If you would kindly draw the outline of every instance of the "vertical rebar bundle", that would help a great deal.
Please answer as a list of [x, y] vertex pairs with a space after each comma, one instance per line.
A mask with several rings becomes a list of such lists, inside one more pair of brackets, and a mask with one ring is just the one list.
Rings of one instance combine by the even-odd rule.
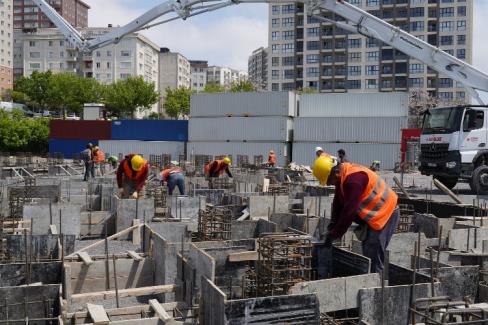
[[231, 232], [232, 212], [230, 209], [221, 207], [212, 207], [205, 210], [199, 210], [198, 229], [199, 239], [202, 241], [214, 241], [231, 240]]
[[397, 227], [395, 231], [395, 233], [404, 233], [412, 231], [413, 222], [415, 211], [413, 205], [401, 204], [399, 204], [400, 214], [400, 219]]

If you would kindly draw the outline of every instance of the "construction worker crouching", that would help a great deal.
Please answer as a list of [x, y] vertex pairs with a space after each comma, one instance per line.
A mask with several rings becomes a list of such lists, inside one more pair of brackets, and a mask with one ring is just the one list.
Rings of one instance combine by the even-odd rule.
[[371, 259], [371, 272], [382, 272], [384, 265], [384, 255], [386, 249], [399, 221], [399, 211], [397, 207], [398, 196], [386, 183], [382, 178], [368, 168], [357, 164], [347, 163], [337, 164], [335, 160], [330, 157], [320, 156], [315, 162], [313, 168], [313, 174], [319, 180], [321, 185], [335, 185], [335, 194], [332, 206], [332, 215], [325, 241], [326, 246], [331, 246], [334, 240], [341, 238], [354, 221], [360, 225], [366, 231], [361, 231], [358, 237], [362, 242], [363, 255]]
[[144, 196], [144, 189], [149, 173], [150, 167], [147, 161], [142, 156], [134, 154], [129, 154], [121, 162], [117, 170], [117, 182], [119, 190], [119, 196], [122, 198], [127, 198], [131, 197], [135, 199]]
[[97, 177], [99, 173], [101, 175], [99, 176], [103, 176], [104, 175], [104, 171], [105, 155], [99, 148], [100, 147], [96, 146], [93, 149], [93, 161]]
[[270, 150], [269, 152], [268, 159], [268, 163], [267, 163], [269, 167], [275, 167], [276, 163], [276, 156], [273, 150]]
[[185, 195], [185, 183], [184, 176], [182, 170], [178, 167], [175, 167], [171, 168], [162, 170], [160, 174], [162, 182], [167, 184], [168, 190], [168, 195], [172, 195], [175, 188], [177, 185], [180, 195]]

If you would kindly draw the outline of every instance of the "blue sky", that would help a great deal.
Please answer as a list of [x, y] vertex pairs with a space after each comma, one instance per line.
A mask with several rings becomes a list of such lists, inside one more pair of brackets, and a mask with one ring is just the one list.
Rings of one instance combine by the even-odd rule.
[[[184, 22], [180, 20], [168, 23], [143, 32], [160, 47], [167, 47], [174, 51], [180, 52], [190, 59], [197, 59], [208, 60], [210, 64], [227, 66], [238, 69], [247, 70], [247, 59], [253, 50], [261, 46], [267, 46], [268, 38], [267, 32], [268, 26], [268, 6], [264, 4], [241, 4], [191, 18]], [[161, 0], [84, 0], [93, 7], [90, 12], [90, 26], [105, 26], [110, 23], [117, 25], [122, 25], [153, 7], [164, 2]], [[488, 0], [473, 0], [475, 5], [474, 10], [474, 53], [473, 62], [475, 66], [488, 73], [488, 43], [483, 35], [488, 29]], [[484, 98], [488, 101], [488, 94], [484, 94]]]

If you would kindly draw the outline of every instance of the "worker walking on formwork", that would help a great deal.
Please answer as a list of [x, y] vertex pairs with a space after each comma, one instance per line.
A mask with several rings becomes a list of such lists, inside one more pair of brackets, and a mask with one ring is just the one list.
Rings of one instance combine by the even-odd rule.
[[144, 190], [149, 173], [150, 167], [147, 161], [142, 156], [135, 154], [129, 154], [121, 162], [117, 170], [117, 182], [119, 190], [119, 196], [122, 198], [128, 198], [130, 197], [136, 199], [144, 196]]
[[358, 237], [362, 242], [363, 255], [371, 259], [371, 272], [382, 272], [384, 267], [384, 257], [386, 249], [399, 221], [399, 211], [397, 205], [397, 196], [382, 178], [368, 168], [357, 164], [349, 163], [337, 163], [333, 158], [320, 156], [315, 162], [313, 169], [314, 176], [318, 178], [321, 185], [335, 185], [335, 194], [332, 206], [332, 215], [325, 241], [326, 246], [331, 246], [334, 240], [341, 238], [355, 220], [364, 231], [355, 231]]
[[102, 150], [101, 151], [97, 145], [93, 149], [93, 163], [95, 168], [95, 172], [96, 176], [104, 176], [104, 171], [105, 155]]
[[276, 165], [276, 156], [273, 150], [270, 150], [269, 152], [267, 165], [270, 167], [275, 167]]
[[86, 145], [86, 149], [81, 152], [81, 156], [84, 163], [85, 169], [84, 177], [84, 181], [88, 181], [88, 178], [92, 177], [93, 178], [95, 177], [93, 167], [93, 155], [92, 151], [93, 147], [93, 144], [89, 143]]
[[174, 167], [162, 170], [160, 174], [163, 185], [166, 183], [168, 188], [168, 194], [173, 196], [173, 192], [176, 186], [178, 188], [180, 195], [185, 195], [185, 181], [183, 173], [180, 167]]
[[208, 179], [210, 188], [213, 188], [213, 179], [220, 177], [224, 172], [231, 178], [233, 178], [233, 176], [229, 168], [231, 165], [231, 161], [229, 157], [226, 157], [221, 160], [215, 160], [211, 161], [208, 165], [205, 166], [205, 174]]

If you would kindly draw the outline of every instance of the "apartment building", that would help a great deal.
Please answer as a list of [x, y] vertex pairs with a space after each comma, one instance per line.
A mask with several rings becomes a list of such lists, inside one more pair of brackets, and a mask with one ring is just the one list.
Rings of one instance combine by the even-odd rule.
[[[458, 83], [432, 70], [420, 62], [374, 39], [347, 32], [329, 23], [324, 23], [306, 14], [307, 8], [302, 4], [273, 5], [269, 6], [269, 27], [268, 90], [281, 91], [308, 88], [312, 88], [322, 92], [354, 92], [407, 91], [411, 89], [423, 89], [443, 100], [464, 99], [468, 97], [466, 90]], [[437, 47], [471, 64], [473, 55], [473, 0], [349, 0], [349, 2]], [[338, 16], [325, 10], [322, 17], [337, 20]]]
[[12, 0], [0, 0], [0, 96], [8, 89], [13, 88], [13, 11]]
[[213, 66], [209, 66], [207, 72], [207, 83], [215, 83], [216, 85], [221, 86], [225, 88], [229, 88], [233, 84], [238, 82], [248, 80], [248, 73], [244, 71], [241, 71], [225, 67]]
[[[47, 16], [46, 17], [31, 0], [13, 0], [14, 20], [14, 29], [21, 29], [44, 28], [52, 28], [56, 27]], [[46, 0], [50, 5], [73, 26], [80, 28], [88, 27], [88, 11], [90, 8], [88, 4], [80, 0]]]
[[159, 110], [160, 114], [164, 111], [163, 107], [166, 95], [166, 88], [175, 89], [182, 87], [190, 88], [190, 78], [191, 74], [190, 63], [186, 57], [181, 54], [176, 52], [172, 52], [167, 48], [161, 48], [159, 55], [159, 81], [160, 101]]
[[267, 74], [268, 48], [261, 47], [255, 50], [254, 50], [248, 60], [248, 70], [249, 80], [258, 90], [262, 90], [267, 89]]
[[190, 60], [191, 72], [191, 78], [190, 76], [191, 84], [191, 89], [197, 91], [195, 92], [200, 92], [204, 90], [206, 85], [207, 79], [208, 61], [196, 60]]

